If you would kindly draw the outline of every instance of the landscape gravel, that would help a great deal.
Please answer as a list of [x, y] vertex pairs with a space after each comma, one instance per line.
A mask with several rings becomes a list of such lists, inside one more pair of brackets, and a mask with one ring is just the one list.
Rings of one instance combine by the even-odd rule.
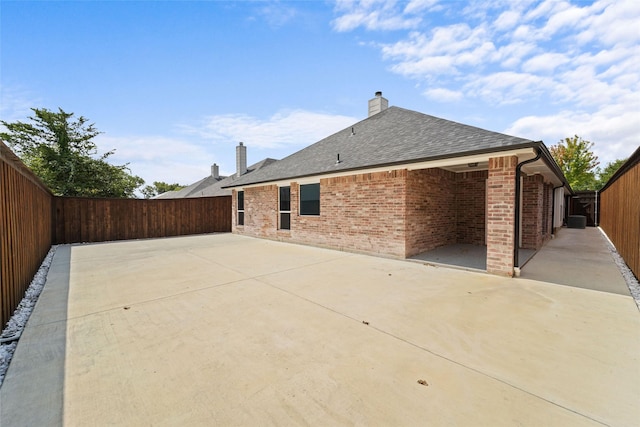
[[37, 302], [38, 298], [44, 287], [49, 269], [57, 246], [52, 246], [42, 263], [27, 289], [23, 298], [0, 335], [0, 386], [1, 386], [18, 343], [18, 340]]

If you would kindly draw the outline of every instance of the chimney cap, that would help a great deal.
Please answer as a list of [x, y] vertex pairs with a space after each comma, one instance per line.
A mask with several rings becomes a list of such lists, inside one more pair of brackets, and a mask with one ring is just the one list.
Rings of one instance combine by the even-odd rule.
[[376, 91], [375, 94], [376, 97], [380, 97], [382, 96], [382, 92], [380, 91]]

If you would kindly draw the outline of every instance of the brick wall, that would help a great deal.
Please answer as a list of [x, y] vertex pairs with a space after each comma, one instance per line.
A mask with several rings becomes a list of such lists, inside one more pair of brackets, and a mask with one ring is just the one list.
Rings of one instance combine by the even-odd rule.
[[514, 227], [515, 191], [515, 172], [518, 160], [516, 156], [507, 156], [509, 157], [490, 158], [489, 163], [487, 190], [487, 272], [499, 275], [513, 276]]
[[244, 220], [244, 226], [237, 226], [237, 193], [234, 189], [233, 196], [233, 206], [234, 212], [233, 227], [233, 231], [240, 234], [270, 238], [276, 237], [278, 216], [278, 187], [274, 185], [268, 185], [266, 186], [248, 188], [244, 190], [244, 205], [245, 209]]
[[408, 172], [406, 206], [406, 220], [407, 236], [405, 256], [409, 257], [435, 248], [439, 246], [456, 243], [456, 178], [454, 173], [440, 169], [425, 169]]
[[[295, 182], [291, 182], [291, 230], [277, 230], [278, 210], [278, 190], [276, 186], [264, 186], [245, 189], [245, 227], [239, 227], [234, 223], [233, 231], [237, 233], [292, 242], [310, 244], [338, 249], [405, 257], [405, 223], [406, 169], [396, 171], [362, 174], [320, 180], [320, 216], [299, 216], [299, 185]], [[234, 210], [236, 199], [234, 195]]]
[[522, 226], [522, 247], [537, 250], [542, 246], [543, 238], [543, 202], [545, 194], [544, 187], [543, 176], [539, 175], [532, 175], [523, 177], [522, 190], [522, 212], [521, 216]]
[[485, 245], [486, 219], [486, 182], [488, 175], [488, 171], [475, 171], [456, 174], [455, 201], [457, 215], [456, 230], [456, 242], [466, 244]]

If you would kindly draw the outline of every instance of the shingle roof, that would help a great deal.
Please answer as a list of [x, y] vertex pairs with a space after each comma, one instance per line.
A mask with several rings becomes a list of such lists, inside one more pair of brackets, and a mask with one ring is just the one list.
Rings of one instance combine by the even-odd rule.
[[[281, 160], [257, 172], [243, 176], [223, 186], [229, 187], [338, 172], [370, 167], [414, 162], [467, 155], [476, 153], [507, 150], [512, 148], [535, 145], [534, 141], [507, 135], [443, 119], [397, 107], [391, 107], [336, 133]], [[338, 155], [341, 160], [337, 164]]]
[[[210, 197], [231, 195], [231, 190], [222, 187], [228, 186], [232, 186], [233, 182], [237, 179], [235, 174], [228, 177], [223, 177], [215, 178], [210, 175], [180, 190], [163, 193], [155, 198], [162, 199], [190, 198], [201, 197]], [[277, 161], [277, 159], [267, 158], [248, 167], [247, 172], [243, 177]]]

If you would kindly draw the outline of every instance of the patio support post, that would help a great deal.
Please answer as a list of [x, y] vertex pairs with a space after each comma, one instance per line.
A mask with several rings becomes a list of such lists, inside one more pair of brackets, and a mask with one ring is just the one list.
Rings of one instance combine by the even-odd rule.
[[515, 209], [516, 205], [515, 194], [515, 187], [516, 169], [518, 162], [517, 155], [504, 157], [490, 158], [489, 163], [487, 193], [487, 272], [493, 274], [512, 277], [514, 273], [514, 261], [513, 256], [515, 245]]

